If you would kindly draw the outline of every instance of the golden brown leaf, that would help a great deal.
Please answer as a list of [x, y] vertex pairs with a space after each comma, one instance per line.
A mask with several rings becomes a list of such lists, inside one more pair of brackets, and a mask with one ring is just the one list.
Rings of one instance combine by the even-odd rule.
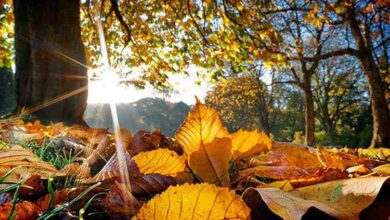
[[369, 159], [356, 157], [355, 155], [337, 150], [326, 149], [322, 148], [316, 149], [304, 146], [289, 143], [273, 142], [273, 148], [265, 154], [258, 155], [253, 157], [248, 160], [248, 163], [240, 164], [239, 168], [241, 168], [240, 175], [241, 177], [253, 174], [264, 177], [275, 179], [293, 179], [305, 177], [316, 176], [318, 171], [329, 169], [337, 169], [344, 172], [347, 168], [363, 164], [367, 167], [375, 166], [379, 162], [377, 161]]
[[227, 188], [223, 187], [217, 187], [214, 185], [205, 183], [203, 184], [186, 184], [173, 187], [169, 187], [166, 191], [161, 194], [156, 196], [143, 206], [137, 215], [132, 219], [194, 219], [198, 220], [205, 219], [249, 219], [250, 210], [241, 199], [241, 198]]
[[180, 145], [181, 144], [188, 159], [190, 168], [205, 181], [207, 182], [220, 184], [224, 186], [229, 186], [230, 184], [228, 172], [229, 166], [229, 160], [231, 156], [231, 140], [227, 138], [229, 134], [223, 125], [218, 112], [198, 101], [193, 111], [189, 113], [184, 122], [176, 133], [176, 139]]
[[233, 159], [236, 160], [240, 159], [260, 153], [268, 150], [271, 149], [272, 143], [271, 139], [265, 134], [261, 133], [257, 130], [252, 131], [248, 131], [240, 130], [235, 133], [231, 135], [232, 141], [232, 147], [231, 152], [232, 150]]

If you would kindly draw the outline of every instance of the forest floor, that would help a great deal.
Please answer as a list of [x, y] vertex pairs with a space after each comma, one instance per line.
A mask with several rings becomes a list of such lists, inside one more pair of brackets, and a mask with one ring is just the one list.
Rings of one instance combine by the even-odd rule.
[[[120, 129], [121, 141], [115, 141], [115, 135], [102, 128], [88, 128], [76, 125], [68, 127], [61, 123], [42, 125], [39, 121], [31, 122], [10, 119], [0, 122], [0, 219], [192, 219], [387, 219], [390, 215], [390, 148], [362, 149], [311, 147], [289, 143], [275, 142], [259, 130], [249, 131], [240, 130], [232, 134], [224, 127], [217, 111], [198, 102], [173, 137], [166, 137], [158, 130], [151, 132], [142, 130], [133, 135], [126, 129]], [[124, 146], [124, 153], [117, 155], [116, 145]]]

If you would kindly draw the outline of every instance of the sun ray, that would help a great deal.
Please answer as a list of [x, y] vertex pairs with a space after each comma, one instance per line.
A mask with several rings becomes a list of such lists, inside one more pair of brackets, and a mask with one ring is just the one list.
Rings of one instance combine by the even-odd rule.
[[22, 116], [30, 114], [42, 109], [59, 102], [64, 100], [68, 98], [83, 92], [88, 90], [88, 86], [84, 86], [84, 87], [79, 88], [63, 95], [56, 97], [50, 100], [38, 105], [37, 106], [26, 109], [22, 112], [20, 116]]

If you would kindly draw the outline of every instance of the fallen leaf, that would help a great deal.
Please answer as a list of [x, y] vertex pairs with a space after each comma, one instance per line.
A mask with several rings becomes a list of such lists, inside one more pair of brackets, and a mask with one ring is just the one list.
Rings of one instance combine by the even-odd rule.
[[386, 176], [390, 175], [390, 164], [386, 164], [373, 168], [373, 171], [379, 174], [380, 175], [385, 175], [383, 176], [387, 175]]
[[310, 173], [304, 169], [298, 167], [290, 166], [272, 166], [261, 165], [251, 168], [249, 168], [239, 172], [239, 177], [242, 178], [246, 176], [256, 175], [256, 176], [274, 179], [277, 180], [290, 179], [299, 178], [301, 177], [310, 175]]
[[373, 203], [383, 185], [388, 178], [386, 177], [369, 177], [367, 178], [358, 178], [342, 180], [332, 181], [304, 187], [293, 190], [287, 193], [277, 188], [263, 188], [259, 189], [251, 188], [247, 189], [243, 194], [244, 200], [252, 211], [252, 218], [257, 219], [259, 214], [264, 214], [264, 211], [268, 208], [274, 213], [284, 219], [301, 219], [307, 213], [310, 208], [315, 208], [329, 215], [339, 219], [358, 219], [359, 213]]
[[0, 150], [0, 176], [2, 176], [12, 169], [16, 168], [7, 179], [6, 182], [18, 182], [19, 180], [26, 179], [34, 175], [38, 175], [42, 178], [46, 179], [50, 176], [61, 176], [66, 175], [62, 172], [57, 170], [52, 164], [42, 161], [37, 155], [33, 153], [31, 149], [27, 149], [20, 147], [12, 147], [14, 148]]
[[170, 187], [161, 194], [154, 197], [149, 202], [142, 206], [139, 212], [133, 219], [213, 219], [249, 219], [250, 210], [241, 199], [241, 198], [232, 191], [224, 187], [217, 187], [211, 184], [204, 183], [202, 184], [187, 184], [171, 187]]
[[176, 151], [179, 155], [181, 150], [181, 149], [174, 145], [172, 141], [164, 136], [159, 129], [154, 130], [156, 131], [150, 132], [142, 130], [138, 131], [131, 140], [127, 149], [131, 156], [133, 156], [141, 152], [155, 150], [153, 149], [161, 148], [165, 148]]
[[255, 166], [259, 165], [270, 166], [289, 166], [293, 169], [298, 168], [305, 171], [307, 173], [314, 173], [318, 170], [325, 167], [320, 163], [314, 149], [303, 145], [298, 145], [289, 143], [279, 142], [273, 142], [272, 149], [265, 154], [262, 154], [254, 157], [249, 160], [249, 166]]
[[231, 141], [228, 137], [229, 135], [226, 129], [223, 125], [218, 112], [211, 108], [197, 101], [193, 111], [190, 112], [184, 122], [178, 130], [176, 134], [176, 139], [179, 144], [181, 144], [189, 162], [189, 166], [203, 181], [220, 184], [223, 186], [229, 186], [230, 182], [228, 173], [229, 165], [229, 160], [231, 156]]
[[235, 133], [231, 135], [232, 141], [232, 147], [231, 152], [232, 150], [233, 159], [236, 160], [240, 159], [260, 153], [268, 150], [271, 149], [272, 143], [271, 139], [265, 134], [261, 133], [257, 130], [252, 131], [248, 131], [240, 130]]
[[[34, 220], [38, 218], [39, 216], [40, 211], [35, 204], [29, 201], [21, 201], [23, 202], [16, 203], [14, 212], [12, 213], [16, 216], [14, 216], [13, 220]], [[13, 202], [8, 202], [4, 203], [0, 203], [0, 219], [3, 220], [8, 219], [12, 206]]]
[[105, 208], [111, 212], [125, 216], [131, 216], [135, 215], [141, 206], [141, 205], [137, 199], [133, 196], [130, 189], [124, 184], [117, 182], [115, 182], [113, 186], [111, 188], [107, 195], [103, 200], [102, 202], [105, 204]]
[[[129, 173], [130, 182], [132, 191], [133, 194], [139, 196], [152, 196], [163, 191], [171, 185], [175, 185], [182, 182], [181, 180], [170, 176], [166, 176], [158, 174], [151, 174], [143, 175], [139, 170], [136, 164], [127, 151], [126, 150], [125, 156], [125, 160], [127, 165], [127, 169]], [[97, 182], [102, 182], [104, 186], [110, 186], [117, 181], [121, 181], [120, 175], [118, 159], [115, 153], [98, 174], [93, 177], [89, 178], [84, 178], [80, 179], [80, 183], [89, 184]]]
[[158, 174], [149, 174], [147, 175], [131, 177], [130, 182], [132, 190], [132, 193], [136, 196], [145, 197], [145, 196], [149, 197], [153, 196], [158, 193], [160, 193], [166, 190], [169, 186], [173, 186], [178, 184], [182, 182], [181, 181], [169, 176], [166, 176]]
[[19, 190], [19, 196], [22, 198], [33, 196], [42, 196], [45, 191], [45, 187], [42, 180], [41, 180], [40, 176], [36, 175], [34, 175], [27, 179]]
[[158, 174], [176, 177], [179, 173], [183, 173], [186, 169], [185, 158], [178, 156], [176, 152], [166, 149], [160, 148], [162, 149], [157, 149], [152, 151], [142, 152], [133, 157], [133, 159], [137, 165], [137, 166], [142, 174]]

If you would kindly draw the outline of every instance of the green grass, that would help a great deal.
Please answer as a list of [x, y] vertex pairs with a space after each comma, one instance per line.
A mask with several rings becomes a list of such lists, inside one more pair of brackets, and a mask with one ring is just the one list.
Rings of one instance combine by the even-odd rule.
[[25, 148], [29, 148], [44, 161], [52, 164], [58, 169], [62, 169], [67, 165], [73, 163], [74, 163], [77, 158], [82, 152], [81, 152], [76, 155], [71, 155], [67, 156], [67, 153], [63, 150], [56, 149], [52, 140], [44, 140], [41, 145], [39, 145], [35, 142], [33, 141], [24, 143], [22, 146]]

